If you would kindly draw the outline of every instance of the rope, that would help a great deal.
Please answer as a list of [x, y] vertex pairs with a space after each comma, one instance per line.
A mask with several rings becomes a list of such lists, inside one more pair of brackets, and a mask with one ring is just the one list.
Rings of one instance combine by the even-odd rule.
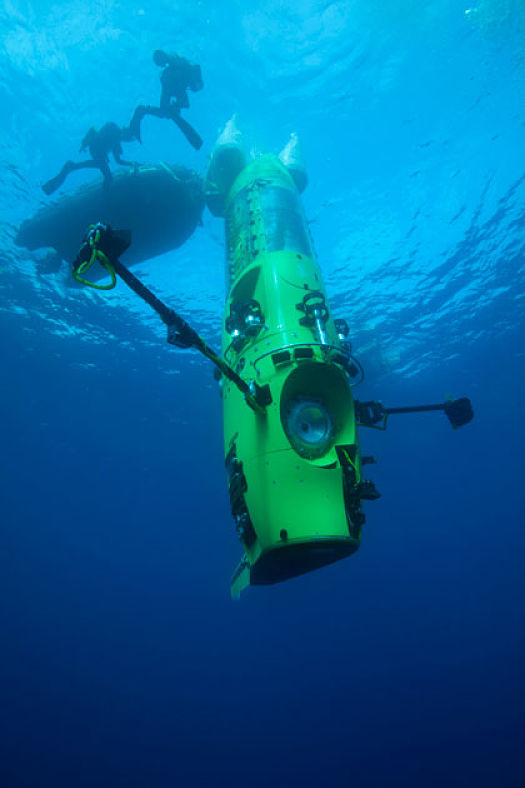
[[[112, 290], [116, 285], [116, 275], [114, 267], [105, 254], [94, 246], [89, 260], [82, 263], [76, 268], [73, 267], [72, 272], [73, 278], [80, 283], [97, 290]], [[99, 285], [84, 278], [81, 274], [84, 274], [91, 269], [96, 261], [110, 274], [111, 280], [109, 284], [105, 285]]]

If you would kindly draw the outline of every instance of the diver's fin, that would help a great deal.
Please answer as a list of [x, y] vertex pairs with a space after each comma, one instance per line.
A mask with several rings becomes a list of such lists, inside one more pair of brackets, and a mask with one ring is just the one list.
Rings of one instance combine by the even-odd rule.
[[64, 183], [67, 173], [61, 171], [58, 175], [53, 178], [42, 184], [42, 189], [48, 196], [54, 192]]
[[147, 107], [143, 105], [136, 106], [136, 108], [131, 119], [129, 126], [125, 131], [125, 133], [130, 135], [125, 137], [126, 141], [130, 141], [135, 139], [142, 144], [141, 133], [141, 124], [142, 120], [147, 113]]
[[185, 136], [190, 144], [197, 150], [199, 150], [203, 144], [203, 140], [194, 128], [184, 119], [180, 117], [180, 115], [173, 114], [171, 117], [173, 121], [179, 128]]
[[42, 190], [48, 195], [49, 195], [56, 191], [64, 182], [67, 176], [74, 168], [74, 163], [71, 161], [67, 161], [64, 165], [59, 173], [53, 178], [42, 184]]

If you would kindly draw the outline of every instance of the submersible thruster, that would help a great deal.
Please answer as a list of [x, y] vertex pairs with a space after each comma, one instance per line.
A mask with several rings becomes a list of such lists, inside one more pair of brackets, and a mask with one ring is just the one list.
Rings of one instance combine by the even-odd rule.
[[224, 360], [244, 378], [270, 390], [264, 413], [247, 407], [240, 390], [228, 380], [222, 380], [225, 458], [232, 514], [245, 553], [231, 580], [234, 597], [248, 585], [270, 584], [291, 578], [348, 556], [359, 548], [363, 522], [362, 499], [378, 497], [371, 483], [362, 481], [362, 465], [351, 384], [361, 372], [349, 352], [346, 321], [334, 320], [301, 202], [300, 191], [306, 184], [306, 173], [294, 153], [295, 139], [281, 155], [263, 155], [246, 162], [237, 140], [220, 138], [211, 159], [207, 182], [208, 204], [214, 213], [225, 217], [227, 296], [223, 320], [222, 345]]

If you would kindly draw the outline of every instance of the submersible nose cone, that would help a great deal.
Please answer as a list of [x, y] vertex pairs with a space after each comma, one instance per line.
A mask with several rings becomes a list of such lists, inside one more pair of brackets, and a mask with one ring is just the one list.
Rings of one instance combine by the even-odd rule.
[[303, 456], [312, 458], [321, 456], [329, 449], [332, 442], [333, 430], [333, 424], [330, 414], [322, 402], [310, 399], [301, 399], [292, 403], [285, 418], [285, 430], [294, 449]]

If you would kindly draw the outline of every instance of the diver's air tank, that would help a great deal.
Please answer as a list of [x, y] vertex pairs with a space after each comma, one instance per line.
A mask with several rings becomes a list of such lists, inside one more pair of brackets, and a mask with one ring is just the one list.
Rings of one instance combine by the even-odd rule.
[[[358, 549], [364, 516], [361, 509], [361, 461], [350, 382], [358, 374], [343, 337], [344, 321], [334, 322], [296, 184], [305, 185], [307, 175], [295, 165], [291, 172], [276, 155], [263, 155], [248, 163], [219, 145], [212, 155], [207, 187], [213, 191], [214, 156], [220, 156], [221, 174], [231, 154], [231, 182], [217, 213], [224, 213], [226, 229], [226, 259], [228, 295], [223, 320], [222, 348], [225, 360], [245, 380], [269, 386], [272, 400], [261, 415], [248, 407], [239, 389], [228, 380], [223, 379], [225, 457], [232, 513], [245, 554], [231, 581], [234, 596], [247, 585], [276, 583], [343, 558]], [[213, 205], [218, 205], [216, 188]]]

